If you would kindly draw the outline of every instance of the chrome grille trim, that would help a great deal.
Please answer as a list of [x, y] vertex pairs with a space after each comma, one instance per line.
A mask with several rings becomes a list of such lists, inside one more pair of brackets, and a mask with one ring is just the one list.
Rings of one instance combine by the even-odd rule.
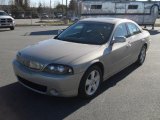
[[31, 67], [34, 62], [38, 63], [40, 66], [40, 63], [35, 61], [32, 61], [23, 57], [19, 55], [18, 54], [16, 58], [19, 63], [27, 67], [28, 68], [33, 69], [31, 70], [42, 71], [44, 69], [44, 65], [42, 64], [41, 63], [42, 67], [41, 65], [40, 69], [35, 68], [38, 66], [34, 67], [36, 66], [32, 67]]

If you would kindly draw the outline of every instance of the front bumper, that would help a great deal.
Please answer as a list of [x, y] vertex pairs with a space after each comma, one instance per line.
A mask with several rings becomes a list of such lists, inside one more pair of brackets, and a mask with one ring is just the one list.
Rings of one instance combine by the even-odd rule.
[[78, 89], [80, 81], [82, 77], [83, 73], [71, 75], [56, 75], [45, 73], [41, 71], [36, 71], [28, 68], [24, 66], [15, 60], [13, 62], [13, 67], [15, 74], [18, 78], [19, 82], [26, 87], [30, 89], [39, 93], [56, 96], [65, 96], [63, 97], [77, 96], [78, 94]]

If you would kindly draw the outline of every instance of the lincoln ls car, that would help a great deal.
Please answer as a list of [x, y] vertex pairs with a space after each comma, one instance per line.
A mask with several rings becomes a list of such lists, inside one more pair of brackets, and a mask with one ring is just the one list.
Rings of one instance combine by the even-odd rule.
[[146, 57], [146, 53], [150, 45], [150, 33], [144, 30], [136, 23], [132, 21], [127, 19], [111, 18], [85, 18], [87, 19], [80, 20], [63, 31], [52, 39], [46, 40], [33, 45], [31, 45], [23, 49], [18, 52], [16, 57], [13, 61], [13, 66], [15, 74], [21, 84], [26, 87], [36, 92], [48, 95], [57, 96], [69, 97], [78, 95], [82, 97], [87, 98], [95, 96], [102, 83], [110, 77], [127, 67], [133, 64], [141, 66], [144, 62]]

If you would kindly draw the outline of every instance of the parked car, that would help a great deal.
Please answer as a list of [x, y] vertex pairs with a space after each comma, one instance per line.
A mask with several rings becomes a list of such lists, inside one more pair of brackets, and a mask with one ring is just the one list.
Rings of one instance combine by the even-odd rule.
[[41, 17], [41, 19], [48, 19], [50, 17], [45, 13], [43, 13]]
[[17, 57], [13, 62], [13, 66], [15, 74], [21, 84], [30, 89], [37, 92], [44, 94], [56, 96], [75, 96], [79, 95], [83, 97], [90, 97], [94, 96], [99, 88], [101, 83], [107, 79], [120, 71], [130, 65], [136, 62], [136, 64], [141, 65], [145, 62], [146, 52], [150, 45], [150, 34], [142, 29], [134, 22], [130, 20], [125, 19], [111, 18], [89, 18], [87, 19], [81, 20], [69, 27], [58, 35], [53, 39], [48, 40], [40, 42], [39, 43], [25, 48], [17, 53]]
[[80, 18], [73, 16], [75, 17], [71, 17], [70, 20], [74, 22], [78, 21], [79, 19]]
[[10, 28], [10, 30], [14, 30], [15, 26], [15, 23], [14, 18], [13, 18], [10, 16], [5, 12], [1, 10], [0, 11], [0, 28]]
[[31, 15], [27, 15], [26, 14], [25, 19], [31, 19], [33, 17]]
[[59, 19], [63, 17], [63, 14], [59, 13], [57, 14], [57, 18], [59, 18]]

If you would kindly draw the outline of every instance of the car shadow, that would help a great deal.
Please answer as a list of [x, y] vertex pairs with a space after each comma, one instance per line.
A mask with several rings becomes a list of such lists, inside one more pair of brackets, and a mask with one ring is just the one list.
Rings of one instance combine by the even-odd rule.
[[10, 29], [1, 29], [0, 32], [3, 32], [10, 31]]
[[46, 31], [40, 31], [32, 32], [28, 35], [34, 36], [32, 35], [57, 35], [58, 34], [58, 30], [48, 30]]
[[32, 32], [26, 35], [34, 36], [47, 35], [57, 35], [58, 34], [58, 30], [49, 30], [45, 31], [40, 31]]
[[45, 120], [43, 119], [50, 120], [60, 120], [65, 118], [82, 107], [88, 104], [92, 100], [100, 95], [100, 94], [113, 87], [119, 82], [123, 80], [127, 75], [131, 73], [136, 69], [139, 68], [133, 64], [119, 73], [109, 79], [103, 83], [98, 93], [98, 95], [91, 99], [84, 99], [77, 97], [71, 98], [67, 98], [53, 97], [39, 94], [31, 91], [25, 88], [17, 82], [0, 88], [0, 108], [1, 106], [0, 113], [0, 119], [2, 120], [6, 119], [19, 120], [31, 120], [29, 119], [38, 120]]
[[104, 84], [101, 85], [101, 89], [99, 91], [98, 95], [104, 92], [104, 91], [113, 87], [116, 86], [117, 83], [121, 81], [130, 74], [136, 70], [136, 69], [140, 66], [136, 65], [136, 63], [133, 64], [121, 71], [115, 75], [111, 77], [102, 83]]
[[160, 32], [159, 28], [158, 30], [154, 30], [150, 29], [152, 30], [147, 29], [143, 29], [149, 32], [151, 36], [152, 35], [156, 35], [160, 33]]

